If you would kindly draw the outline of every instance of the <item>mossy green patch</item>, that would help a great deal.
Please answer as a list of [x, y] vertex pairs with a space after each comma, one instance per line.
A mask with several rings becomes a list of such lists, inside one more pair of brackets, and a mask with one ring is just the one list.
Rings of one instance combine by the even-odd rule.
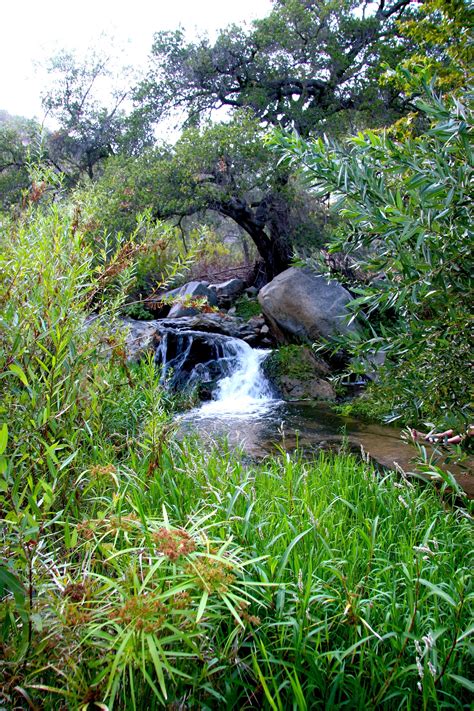
[[236, 315], [246, 320], [248, 320], [253, 317], [261, 314], [261, 308], [259, 303], [257, 299], [249, 297], [247, 294], [243, 294], [236, 302], [235, 305], [236, 311]]
[[307, 346], [303, 346], [291, 344], [283, 346], [273, 352], [265, 362], [265, 370], [270, 377], [278, 377], [286, 376], [305, 380], [313, 378], [315, 373], [315, 364], [311, 352]]

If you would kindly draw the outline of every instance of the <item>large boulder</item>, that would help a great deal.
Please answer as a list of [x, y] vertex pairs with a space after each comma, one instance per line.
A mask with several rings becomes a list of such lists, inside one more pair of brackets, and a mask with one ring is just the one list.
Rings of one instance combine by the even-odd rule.
[[357, 329], [357, 325], [348, 323], [349, 312], [347, 307], [352, 298], [348, 291], [338, 282], [317, 274], [308, 268], [291, 267], [278, 275], [268, 284], [260, 290], [258, 298], [263, 312], [269, 323], [276, 338], [281, 342], [295, 341], [304, 342], [314, 342], [321, 338], [328, 338], [334, 335], [348, 333]]
[[320, 378], [315, 378], [311, 380], [303, 381], [297, 378], [293, 378], [289, 376], [283, 376], [280, 380], [280, 391], [284, 400], [289, 401], [314, 400], [330, 400], [334, 401], [336, 398], [336, 393], [330, 382]]
[[132, 319], [123, 319], [123, 323], [125, 327], [125, 346], [127, 359], [131, 361], [138, 361], [142, 358], [144, 354], [151, 351], [154, 352], [160, 339], [160, 334], [157, 325], [158, 321], [140, 321]]
[[336, 400], [336, 394], [332, 385], [327, 379], [330, 374], [330, 368], [323, 360], [315, 356], [309, 347], [298, 345], [290, 345], [281, 347], [273, 351], [269, 357], [264, 361], [263, 368], [266, 375], [274, 388], [285, 401], [308, 400]]

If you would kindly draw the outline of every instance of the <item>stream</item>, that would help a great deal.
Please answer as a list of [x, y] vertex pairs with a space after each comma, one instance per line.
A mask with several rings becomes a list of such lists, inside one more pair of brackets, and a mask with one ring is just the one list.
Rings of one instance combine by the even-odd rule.
[[[175, 382], [217, 382], [210, 400], [179, 416], [179, 435], [198, 434], [205, 444], [225, 438], [231, 447], [240, 448], [251, 457], [258, 458], [280, 451], [291, 451], [299, 448], [310, 452], [319, 449], [338, 449], [343, 445], [351, 451], [367, 455], [378, 464], [388, 468], [401, 467], [406, 473], [415, 470], [416, 447], [401, 438], [401, 430], [395, 427], [373, 424], [337, 414], [328, 404], [313, 401], [285, 402], [276, 395], [260, 367], [270, 351], [253, 348], [240, 339], [215, 334], [187, 331], [179, 335], [177, 347], [167, 351], [168, 338], [163, 338], [155, 356], [165, 374], [171, 372]], [[450, 470], [469, 496], [474, 497], [473, 477], [469, 470], [449, 463], [444, 459], [436, 463]], [[199, 345], [205, 342], [206, 354], [204, 360], [195, 352]]]

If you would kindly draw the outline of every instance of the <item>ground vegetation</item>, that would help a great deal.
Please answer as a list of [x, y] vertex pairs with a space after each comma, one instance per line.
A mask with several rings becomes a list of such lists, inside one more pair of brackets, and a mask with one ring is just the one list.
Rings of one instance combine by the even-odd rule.
[[44, 201], [30, 204], [19, 220], [2, 230], [2, 360], [0, 364], [3, 424], [0, 431], [1, 585], [1, 702], [11, 706], [139, 708], [186, 703], [192, 707], [337, 708], [350, 703], [354, 709], [418, 705], [456, 709], [469, 708], [472, 686], [467, 673], [472, 598], [470, 566], [466, 553], [472, 533], [467, 509], [442, 507], [435, 489], [386, 473], [345, 453], [304, 456], [277, 453], [262, 465], [248, 465], [222, 446], [204, 452], [192, 441], [173, 440], [172, 401], [162, 387], [152, 360], [133, 367], [124, 360], [123, 343], [102, 330], [99, 321], [85, 325], [91, 296], [103, 292], [102, 307], [112, 315], [133, 275], [130, 263], [115, 261], [97, 270], [72, 214]]

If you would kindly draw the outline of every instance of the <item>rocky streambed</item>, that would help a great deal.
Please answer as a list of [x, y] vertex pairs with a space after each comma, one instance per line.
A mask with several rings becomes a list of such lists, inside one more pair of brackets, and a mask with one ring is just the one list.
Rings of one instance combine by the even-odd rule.
[[[327, 403], [337, 398], [330, 380], [332, 373], [331, 364], [316, 356], [309, 344], [332, 335], [357, 331], [357, 323], [349, 323], [350, 294], [341, 285], [306, 270], [291, 268], [277, 277], [258, 294], [263, 313], [246, 320], [235, 315], [234, 300], [242, 290], [244, 283], [216, 285], [198, 282], [187, 284], [172, 295], [174, 299], [184, 293], [185, 299], [182, 303], [164, 302], [164, 317], [148, 321], [125, 320], [127, 355], [132, 360], [140, 359], [145, 351], [152, 351], [165, 379], [179, 390], [197, 386], [201, 399], [208, 402], [180, 417], [180, 432], [198, 434], [203, 440], [223, 437], [252, 456], [261, 457], [281, 450], [347, 447], [353, 451], [365, 453], [382, 466], [415, 471], [417, 451], [413, 445], [403, 441], [399, 429], [363, 422], [336, 414]], [[474, 489], [471, 463], [462, 466], [454, 465], [442, 453], [436, 464], [452, 472], [461, 486], [470, 496], [474, 496]], [[220, 311], [201, 310], [191, 299], [204, 298]], [[367, 380], [376, 374], [377, 362], [375, 358], [367, 362]]]

